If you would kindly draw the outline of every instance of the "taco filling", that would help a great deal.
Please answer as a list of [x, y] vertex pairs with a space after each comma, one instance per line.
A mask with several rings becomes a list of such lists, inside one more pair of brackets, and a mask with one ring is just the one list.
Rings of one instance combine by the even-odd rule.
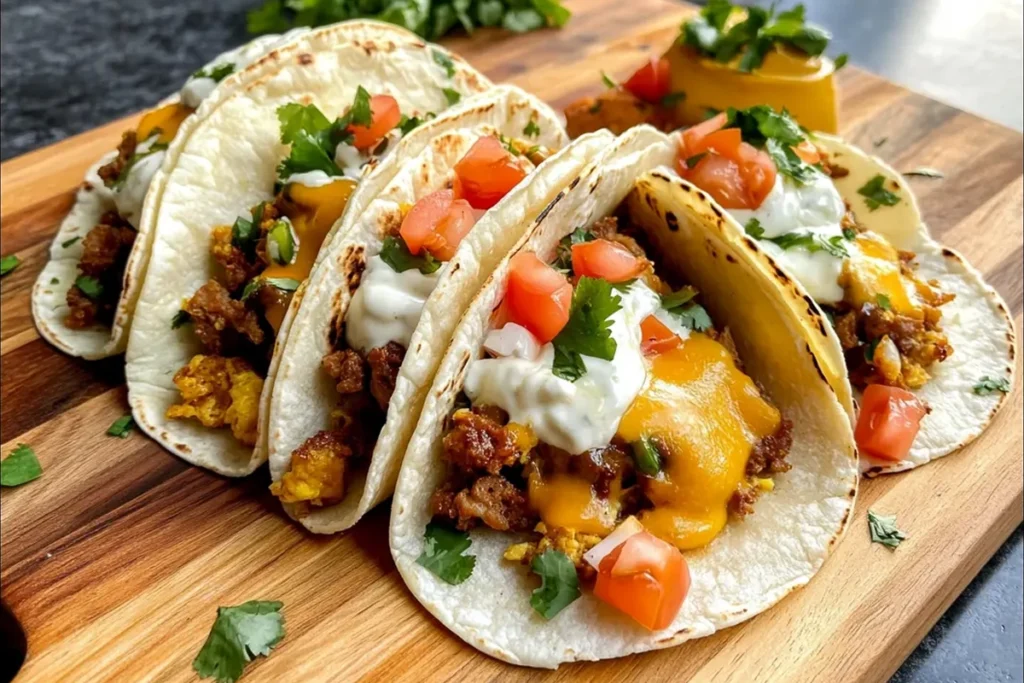
[[653, 630], [667, 627], [680, 609], [690, 581], [682, 552], [706, 547], [731, 522], [753, 513], [758, 497], [774, 489], [773, 475], [791, 469], [786, 459], [792, 443], [792, 425], [745, 372], [729, 330], [716, 328], [694, 287], [662, 279], [641, 244], [643, 237], [624, 217], [606, 217], [562, 239], [552, 264], [525, 250], [512, 256], [505, 295], [495, 310], [483, 346], [486, 356], [469, 362], [461, 396], [446, 422], [442, 451], [448, 474], [430, 498], [428, 537], [480, 527], [530, 534], [510, 536], [503, 558], [538, 570], [539, 564], [557, 565], [594, 590], [595, 595]]
[[335, 386], [340, 400], [332, 415], [333, 427], [314, 434], [292, 452], [288, 469], [270, 489], [283, 503], [295, 504], [295, 516], [307, 515], [311, 508], [334, 505], [344, 498], [353, 467], [365, 468], [386, 418], [396, 380], [424, 306], [461, 242], [482, 214], [496, 204], [549, 155], [546, 148], [495, 134], [479, 137], [446, 176], [444, 187], [422, 196], [412, 206], [402, 206], [402, 218], [383, 237], [379, 252], [369, 256], [344, 318], [343, 330], [332, 342], [332, 351], [322, 358], [321, 367]]
[[372, 95], [359, 86], [352, 107], [332, 122], [315, 105], [287, 104], [278, 109], [282, 143], [291, 145], [290, 155], [279, 163], [275, 198], [254, 206], [248, 217], [240, 217], [231, 225], [216, 226], [211, 232], [210, 255], [219, 266], [217, 274], [196, 291], [170, 323], [174, 328], [188, 323], [204, 350], [176, 373], [173, 379], [181, 394], [181, 402], [168, 408], [167, 418], [195, 419], [208, 428], [230, 427], [236, 439], [247, 445], [255, 445], [259, 398], [275, 340], [293, 294], [312, 269], [322, 243], [343, 212], [364, 166], [383, 155], [392, 144], [419, 121], [401, 115], [397, 101], [389, 95]]
[[[682, 177], [706, 191], [743, 226], [747, 234], [799, 281], [831, 320], [843, 348], [851, 385], [884, 400], [878, 405], [898, 406], [910, 438], [905, 445], [872, 450], [872, 455], [898, 461], [905, 456], [927, 408], [908, 391], [925, 386], [936, 363], [946, 360], [954, 351], [942, 329], [942, 306], [953, 300], [954, 294], [941, 291], [937, 280], [925, 281], [916, 274], [915, 253], [897, 249], [882, 235], [862, 227], [832, 181], [846, 174], [784, 111], [779, 113], [763, 105], [745, 110], [729, 110], [682, 132], [677, 169]], [[886, 185], [885, 177], [879, 174], [857, 192], [865, 197], [869, 211], [882, 210], [901, 201]]]
[[146, 113], [135, 129], [124, 132], [114, 156], [97, 170], [97, 174], [112, 197], [113, 208], [105, 212], [83, 239], [78, 278], [65, 294], [69, 311], [64, 320], [66, 326], [73, 329], [85, 329], [97, 324], [108, 326], [112, 324], [122, 289], [124, 272], [140, 224], [143, 202], [152, 179], [163, 162], [168, 145], [174, 140], [181, 125], [213, 91], [220, 81], [249, 64], [285, 38], [276, 36], [266, 36], [220, 56], [191, 75], [179, 92], [176, 100]]

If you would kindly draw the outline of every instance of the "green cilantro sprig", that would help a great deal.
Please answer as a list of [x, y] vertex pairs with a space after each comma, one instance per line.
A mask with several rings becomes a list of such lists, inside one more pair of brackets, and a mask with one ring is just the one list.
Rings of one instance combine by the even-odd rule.
[[247, 28], [250, 34], [281, 33], [295, 26], [317, 26], [357, 18], [373, 18], [398, 25], [415, 32], [428, 40], [435, 40], [459, 28], [470, 34], [478, 27], [501, 27], [514, 32], [525, 32], [547, 27], [562, 27], [572, 15], [560, 0], [394, 0], [266, 0], [262, 5], [247, 14]]
[[85, 275], [81, 275], [76, 278], [74, 285], [81, 291], [84, 296], [93, 301], [97, 301], [102, 297], [104, 290], [103, 284], [96, 277]]
[[531, 570], [541, 578], [541, 586], [532, 592], [530, 600], [531, 606], [546, 619], [550, 620], [581, 596], [578, 577], [575, 567], [566, 554], [560, 551], [550, 549], [534, 557], [531, 563]]
[[571, 233], [561, 239], [557, 248], [556, 257], [553, 266], [564, 273], [568, 274], [572, 272], [572, 246], [576, 244], [592, 241], [596, 238], [591, 232], [583, 228], [577, 228]]
[[693, 286], [684, 286], [680, 290], [661, 296], [661, 307], [674, 316], [686, 327], [698, 332], [703, 332], [713, 327], [713, 323], [707, 311], [699, 304], [693, 301], [698, 292]]
[[907, 537], [904, 533], [896, 527], [896, 515], [882, 515], [870, 510], [868, 512], [868, 521], [870, 537], [872, 542], [881, 544], [893, 549], [897, 548]]
[[789, 177], [798, 184], [805, 184], [814, 179], [819, 172], [815, 167], [802, 160], [792, 148], [806, 140], [806, 132], [791, 116], [787, 110], [777, 111], [766, 105], [758, 105], [745, 109], [728, 108], [725, 128], [739, 128], [743, 141], [766, 151], [780, 173]]
[[42, 468], [34, 451], [28, 444], [18, 443], [16, 448], [5, 458], [0, 463], [0, 485], [7, 487], [15, 487], [29, 482], [41, 476]]
[[17, 268], [21, 263], [21, 259], [16, 255], [10, 254], [0, 257], [0, 277], [5, 276]]
[[[698, 16], [684, 22], [679, 40], [684, 45], [694, 48], [702, 55], [724, 63], [739, 57], [738, 69], [743, 72], [750, 72], [761, 67], [767, 54], [778, 46], [794, 49], [812, 57], [823, 54], [833, 36], [824, 28], [807, 22], [803, 5], [799, 4], [788, 10], [776, 13], [774, 6], [768, 9], [752, 6], [743, 8], [747, 15], [744, 20], [728, 24], [733, 12], [740, 8], [725, 0], [710, 0]], [[839, 55], [835, 61], [837, 70], [846, 64], [847, 55]]]
[[133, 418], [130, 413], [119, 418], [113, 422], [106, 432], [107, 436], [112, 436], [120, 438], [128, 438], [135, 425]]
[[1010, 391], [1010, 384], [1009, 379], [1004, 377], [996, 379], [987, 376], [983, 376], [978, 383], [974, 385], [973, 392], [977, 395], [988, 395], [996, 392], [1007, 393]]
[[894, 206], [902, 200], [899, 196], [885, 188], [885, 178], [882, 174], [877, 174], [856, 191], [862, 196], [869, 210], [873, 212], [882, 206]]
[[380, 253], [380, 258], [396, 272], [401, 273], [411, 269], [416, 269], [425, 274], [435, 273], [443, 264], [424, 250], [421, 255], [413, 255], [402, 238], [389, 235], [383, 242]]
[[276, 601], [249, 601], [237, 606], [217, 608], [217, 617], [203, 646], [193, 662], [193, 668], [201, 678], [214, 678], [220, 683], [233, 683], [241, 677], [246, 665], [256, 657], [269, 655], [271, 651], [285, 636], [284, 617], [281, 611], [283, 603]]
[[228, 62], [220, 65], [205, 67], [195, 71], [192, 75], [193, 79], [207, 78], [211, 79], [218, 83], [225, 78], [234, 72], [235, 66], [232, 62]]
[[440, 524], [431, 522], [427, 524], [424, 536], [424, 550], [416, 561], [444, 581], [452, 585], [460, 584], [470, 577], [475, 566], [476, 556], [462, 554], [472, 545], [468, 533], [455, 530]]
[[611, 333], [612, 315], [621, 309], [621, 297], [616, 295], [611, 284], [606, 280], [584, 276], [580, 278], [574, 290], [569, 318], [565, 326], [553, 340], [554, 356], [552, 371], [558, 377], [574, 382], [587, 372], [582, 356], [586, 356], [611, 361], [615, 355], [617, 344]]

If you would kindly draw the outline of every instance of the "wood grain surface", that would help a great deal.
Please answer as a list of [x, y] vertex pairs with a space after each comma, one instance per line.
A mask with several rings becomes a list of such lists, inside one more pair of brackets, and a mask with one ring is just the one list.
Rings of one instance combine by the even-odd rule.
[[[330, 538], [313, 537], [285, 518], [269, 491], [266, 468], [246, 480], [228, 480], [189, 466], [136, 432], [128, 440], [105, 436], [108, 425], [127, 411], [121, 358], [91, 364], [63, 356], [36, 336], [29, 311], [29, 293], [56, 229], [87, 166], [116, 143], [131, 117], [2, 164], [2, 253], [17, 253], [24, 264], [2, 281], [0, 437], [4, 457], [20, 442], [32, 444], [45, 469], [41, 480], [2, 492], [2, 592], [28, 633], [29, 654], [18, 681], [176, 681], [196, 679], [190, 664], [205, 638], [218, 607], [255, 599], [283, 600], [288, 634], [272, 655], [248, 667], [244, 681], [337, 680], [586, 680], [873, 681], [886, 679], [1022, 519], [1022, 383], [989, 430], [966, 450], [910, 473], [863, 482], [852, 528], [812, 584], [745, 624], [673, 649], [599, 663], [565, 665], [555, 673], [518, 669], [481, 655], [442, 628], [406, 591], [387, 550], [388, 505], [375, 510], [349, 534]], [[926, 165], [944, 171], [945, 179], [911, 178], [933, 235], [963, 252], [1004, 296], [1020, 331], [1022, 306], [1022, 139], [1019, 134], [849, 67], [840, 74], [844, 136], [903, 169]], [[565, 30], [510, 36], [485, 32], [449, 43], [494, 80], [516, 83], [560, 107], [581, 95], [601, 90], [598, 68], [622, 78], [650, 51], [659, 51], [673, 39], [686, 9], [667, 0], [569, 0], [575, 15]], [[895, 515], [910, 538], [894, 552], [868, 541], [867, 509]]]

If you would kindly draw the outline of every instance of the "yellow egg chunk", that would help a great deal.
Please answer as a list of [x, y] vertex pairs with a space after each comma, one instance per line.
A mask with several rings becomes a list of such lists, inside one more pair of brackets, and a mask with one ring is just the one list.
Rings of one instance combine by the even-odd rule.
[[870, 232], [858, 234], [855, 244], [857, 248], [851, 252], [851, 258], [845, 262], [839, 282], [844, 289], [844, 300], [857, 308], [867, 303], [879, 304], [880, 299], [893, 311], [905, 316], [921, 319], [924, 314], [914, 295], [914, 285], [901, 275], [901, 263], [897, 250], [882, 237]]
[[678, 347], [655, 357], [651, 363], [649, 384], [629, 408], [619, 424], [618, 434], [633, 443], [644, 437], [655, 437], [663, 446], [663, 469], [646, 488], [647, 495], [656, 508], [640, 512], [639, 519], [649, 531], [683, 550], [703, 547], [720, 532], [727, 522], [729, 500], [745, 478], [746, 465], [753, 446], [763, 438], [775, 432], [782, 420], [779, 411], [763, 398], [753, 381], [740, 370], [726, 347], [704, 334], [694, 333]]
[[[287, 278], [302, 282], [309, 276], [319, 251], [329, 231], [341, 216], [356, 185], [356, 181], [348, 178], [338, 178], [332, 182], [318, 187], [311, 187], [299, 184], [289, 184], [285, 189], [288, 199], [296, 206], [295, 210], [286, 212], [294, 230], [296, 241], [296, 253], [290, 264], [274, 263], [267, 267], [261, 275], [265, 278]], [[289, 294], [276, 298], [265, 310], [265, 316], [277, 333], [291, 298]]]
[[740, 109], [767, 104], [778, 110], [786, 108], [800, 124], [812, 130], [833, 133], [838, 131], [838, 113], [834, 63], [827, 57], [810, 57], [798, 52], [775, 48], [767, 54], [762, 65], [749, 74], [738, 70], [739, 57], [727, 64], [700, 56], [694, 49], [675, 43], [666, 53], [670, 66], [672, 92], [683, 92], [686, 96], [676, 107], [675, 122], [691, 126], [704, 120], [709, 109], [724, 110], [731, 106]]
[[138, 141], [142, 142], [151, 136], [159, 128], [158, 143], [168, 144], [174, 139], [181, 124], [194, 110], [180, 103], [173, 103], [150, 111], [142, 117], [136, 131]]

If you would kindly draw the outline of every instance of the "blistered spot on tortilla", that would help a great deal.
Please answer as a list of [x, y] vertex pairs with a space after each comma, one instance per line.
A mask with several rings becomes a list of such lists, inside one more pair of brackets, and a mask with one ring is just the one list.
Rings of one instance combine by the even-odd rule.
[[780, 282], [784, 285], [790, 285], [790, 280], [788, 276], [777, 264], [774, 260], [769, 257], [769, 264], [771, 265], [774, 274]]
[[[571, 182], [569, 186], [569, 190], [571, 190], [575, 188], [579, 183], [581, 179], [581, 177], [580, 176], [576, 176]], [[596, 188], [596, 184], [595, 182], [595, 186]]]
[[84, 181], [82, 185], [82, 189], [87, 192], [91, 192], [94, 189], [92, 184], [88, 181]]
[[314, 63], [314, 58], [312, 54], [308, 53], [300, 53], [297, 58], [300, 65], [308, 65]]
[[417, 344], [415, 351], [415, 353], [419, 353], [421, 351], [422, 347], [422, 342], [421, 342]]
[[183, 453], [188, 454], [192, 452], [189, 446], [185, 444], [177, 443], [174, 445], [175, 449]]
[[653, 193], [649, 192], [644, 193], [644, 200], [653, 213], [658, 214], [658, 209], [657, 200]]
[[516, 102], [512, 104], [511, 109], [513, 114], [518, 112], [531, 106], [528, 102], [524, 101], [520, 102]]
[[729, 263], [733, 263], [733, 264], [737, 263], [737, 260], [730, 254], [726, 254], [726, 259]]
[[378, 226], [378, 237], [382, 240], [389, 236], [398, 236], [403, 221], [403, 217], [400, 210], [394, 210], [386, 213], [381, 217]]
[[650, 174], [654, 177], [667, 182], [673, 182], [674, 179], [669, 177], [658, 171], [655, 171]]
[[668, 227], [670, 231], [675, 232], [679, 231], [679, 224], [678, 219], [674, 213], [668, 210], [665, 214], [665, 220]]
[[535, 220], [535, 225], [539, 225], [547, 216], [554, 207], [565, 195], [565, 191], [560, 191], [555, 197], [541, 212]]
[[1015, 340], [1013, 332], [1007, 332], [1006, 336], [1009, 346], [1009, 358], [1012, 362], [1015, 357], [1015, 346], [1014, 342]]
[[460, 269], [461, 265], [461, 263], [460, 262], [456, 262], [451, 268], [449, 272], [449, 277]]
[[365, 245], [352, 245], [344, 250], [339, 260], [339, 264], [345, 274], [345, 281], [350, 291], [354, 290], [358, 287], [361, 280], [361, 276], [366, 266], [365, 249]]
[[821, 379], [831, 390], [831, 387], [820, 365], [816, 356], [812, 350], [809, 344], [805, 342], [805, 348], [811, 358], [816, 371]]

